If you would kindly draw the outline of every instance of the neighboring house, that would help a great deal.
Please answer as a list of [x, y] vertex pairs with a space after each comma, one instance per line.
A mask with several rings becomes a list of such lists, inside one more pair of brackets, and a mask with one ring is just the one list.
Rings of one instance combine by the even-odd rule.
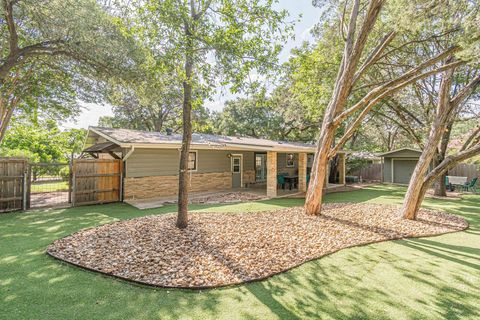
[[380, 154], [378, 156], [382, 158], [382, 173], [383, 178], [382, 182], [389, 183], [408, 184], [417, 164], [417, 163], [422, 152], [419, 150], [408, 148], [403, 148]]
[[[316, 147], [310, 144], [276, 141], [246, 137], [233, 137], [202, 134], [193, 134], [190, 154], [191, 192], [215, 191], [249, 187], [253, 185], [264, 185], [268, 197], [277, 197], [277, 174], [287, 173], [291, 176], [298, 176], [298, 191], [302, 192], [306, 191], [308, 174]], [[178, 178], [180, 150], [182, 139], [182, 135], [121, 129], [90, 127], [84, 147], [84, 153], [92, 155], [93, 157], [122, 159], [124, 161], [123, 186], [124, 199], [141, 199], [176, 195], [178, 191]], [[345, 184], [345, 153], [340, 151], [339, 184]]]

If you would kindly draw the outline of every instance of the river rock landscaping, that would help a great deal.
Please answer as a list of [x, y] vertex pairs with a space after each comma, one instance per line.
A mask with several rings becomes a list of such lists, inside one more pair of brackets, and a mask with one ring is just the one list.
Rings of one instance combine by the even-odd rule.
[[153, 286], [187, 288], [209, 288], [236, 284], [263, 279], [290, 269], [305, 262], [345, 248], [375, 242], [411, 237], [429, 236], [462, 230], [468, 228], [468, 223], [462, 218], [449, 214], [421, 209], [417, 221], [405, 220], [399, 217], [399, 206], [361, 203], [363, 204], [325, 204], [321, 216], [307, 216], [301, 207], [246, 213], [210, 213], [198, 212], [190, 213], [188, 228], [181, 230], [175, 227], [176, 214], [149, 216], [107, 224], [94, 228], [83, 230], [54, 242], [46, 249], [49, 255], [84, 268]]

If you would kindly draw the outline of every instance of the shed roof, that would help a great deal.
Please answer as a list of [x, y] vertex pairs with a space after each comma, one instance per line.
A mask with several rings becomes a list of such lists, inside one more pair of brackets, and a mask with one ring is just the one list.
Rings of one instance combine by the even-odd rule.
[[[200, 149], [220, 149], [239, 150], [301, 152], [315, 152], [316, 146], [313, 144], [309, 144], [296, 142], [276, 141], [265, 139], [260, 139], [249, 137], [237, 137], [206, 134], [194, 134], [192, 136], [192, 147]], [[181, 146], [182, 140], [182, 134], [177, 134], [167, 135], [162, 133], [136, 130], [96, 127], [89, 127], [89, 137], [92, 133], [98, 135], [124, 148], [134, 147], [147, 148], [177, 148]]]
[[393, 157], [402, 155], [407, 154], [415, 154], [415, 156], [420, 156], [422, 152], [421, 150], [410, 148], [402, 148], [398, 149], [383, 153], [377, 155], [380, 157]]

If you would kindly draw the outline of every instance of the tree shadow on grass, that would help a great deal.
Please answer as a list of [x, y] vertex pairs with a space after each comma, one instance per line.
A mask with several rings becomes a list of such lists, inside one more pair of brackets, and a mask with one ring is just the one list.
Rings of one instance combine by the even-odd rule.
[[[446, 319], [467, 318], [480, 319], [478, 303], [480, 299], [478, 257], [480, 226], [480, 196], [466, 196], [462, 201], [426, 200], [426, 208], [444, 210], [467, 217], [471, 228], [461, 233], [426, 239], [403, 240], [343, 250], [333, 255], [309, 263], [261, 282], [234, 287], [199, 292], [145, 288], [62, 264], [44, 254], [45, 248], [54, 240], [85, 228], [115, 221], [148, 215], [176, 212], [176, 206], [147, 210], [136, 210], [128, 205], [118, 204], [0, 215], [0, 308], [4, 317], [19, 319], [67, 319], [75, 317], [87, 319], [152, 318], [170, 319], [275, 318], [327, 318], [334, 319], [431, 318]], [[375, 201], [400, 203], [404, 191], [401, 187], [389, 193], [388, 188], [381, 186], [340, 194], [327, 195], [326, 201]], [[214, 211], [221, 210], [232, 211], [245, 210], [250, 204], [230, 204], [214, 206], [191, 206], [191, 210]], [[265, 201], [261, 203], [266, 208], [271, 205], [292, 206], [301, 204], [302, 200], [283, 199], [279, 202]]]

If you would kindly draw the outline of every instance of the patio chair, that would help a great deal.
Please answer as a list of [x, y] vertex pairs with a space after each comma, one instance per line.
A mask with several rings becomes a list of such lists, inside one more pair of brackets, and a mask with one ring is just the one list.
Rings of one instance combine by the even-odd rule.
[[477, 177], [473, 179], [468, 183], [467, 183], [464, 185], [463, 190], [468, 192], [469, 191], [474, 192], [472, 193], [477, 193], [476, 182], [477, 184], [478, 177]]
[[277, 177], [277, 185], [280, 185], [282, 189], [285, 189], [285, 178], [282, 174], [278, 174]]

